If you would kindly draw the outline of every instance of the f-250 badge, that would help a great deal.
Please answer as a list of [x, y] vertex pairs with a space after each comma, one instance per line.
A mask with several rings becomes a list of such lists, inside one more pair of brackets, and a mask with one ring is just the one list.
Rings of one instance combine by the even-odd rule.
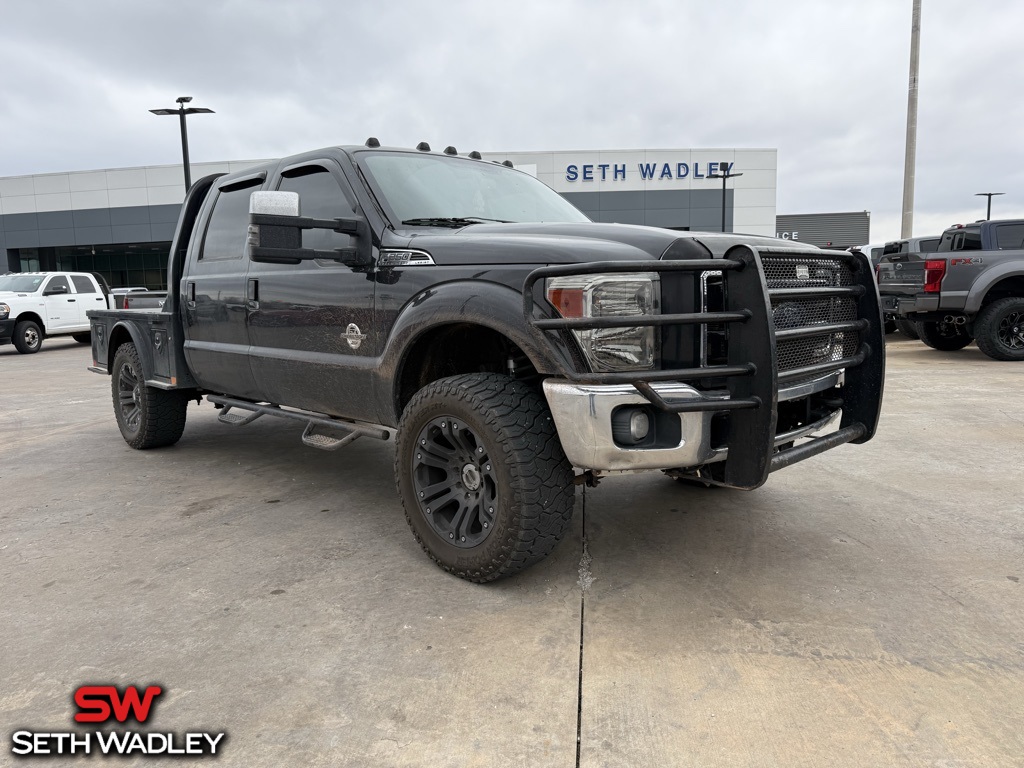
[[351, 322], [347, 327], [345, 332], [341, 337], [346, 339], [349, 345], [353, 350], [357, 350], [367, 335], [362, 334], [358, 326]]

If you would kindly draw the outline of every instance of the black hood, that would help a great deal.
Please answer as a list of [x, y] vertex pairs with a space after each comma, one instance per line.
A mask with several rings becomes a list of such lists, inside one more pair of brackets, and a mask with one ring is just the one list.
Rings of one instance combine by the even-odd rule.
[[692, 241], [683, 251], [692, 258], [706, 258], [710, 255], [718, 256], [737, 243], [757, 245], [793, 245], [789, 242], [764, 237], [714, 233], [693, 233], [636, 225], [585, 222], [581, 223], [542, 223], [476, 224], [458, 229], [418, 228], [385, 233], [383, 246], [394, 248], [412, 248], [429, 252], [438, 265], [495, 263], [550, 264], [607, 261], [660, 259], [677, 240]]

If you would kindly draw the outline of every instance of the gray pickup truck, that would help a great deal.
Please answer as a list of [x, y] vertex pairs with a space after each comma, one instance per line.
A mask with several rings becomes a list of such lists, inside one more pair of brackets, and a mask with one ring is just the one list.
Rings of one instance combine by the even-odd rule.
[[1024, 219], [975, 222], [946, 229], [936, 253], [896, 253], [883, 256], [878, 265], [877, 277], [884, 311], [914, 322], [922, 340], [930, 347], [946, 351], [961, 349], [974, 340], [985, 354], [996, 360], [1024, 361]]

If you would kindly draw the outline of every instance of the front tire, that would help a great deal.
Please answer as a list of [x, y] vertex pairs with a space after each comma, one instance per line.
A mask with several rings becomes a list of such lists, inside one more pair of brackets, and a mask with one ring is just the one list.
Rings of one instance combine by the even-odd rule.
[[916, 322], [908, 318], [900, 316], [895, 316], [895, 324], [898, 331], [909, 338], [916, 340], [920, 338]]
[[974, 325], [976, 340], [981, 351], [992, 359], [1004, 361], [1024, 361], [1024, 298], [1011, 297], [995, 301], [984, 307], [977, 317]]
[[522, 382], [498, 374], [469, 374], [437, 380], [420, 390], [406, 406], [399, 426], [395, 462], [396, 479], [407, 520], [415, 537], [431, 559], [444, 570], [469, 581], [484, 583], [517, 573], [547, 556], [567, 533], [573, 509], [573, 470], [563, 451], [547, 405], [539, 393]]
[[954, 351], [964, 348], [974, 340], [971, 334], [967, 331], [966, 326], [944, 321], [934, 322], [919, 322], [917, 326], [920, 338], [927, 346], [940, 351]]
[[121, 345], [115, 353], [112, 369], [111, 383], [113, 404], [118, 426], [125, 441], [130, 447], [141, 450], [172, 445], [180, 439], [185, 425], [188, 400], [182, 392], [161, 390], [146, 386], [138, 352], [134, 344], [129, 342]]
[[38, 352], [41, 347], [43, 336], [40, 326], [35, 321], [23, 321], [16, 324], [12, 340], [15, 347], [20, 354], [32, 354]]
[[72, 334], [72, 339], [77, 342], [81, 344], [91, 344], [91, 332], [84, 332], [82, 333], [76, 333]]

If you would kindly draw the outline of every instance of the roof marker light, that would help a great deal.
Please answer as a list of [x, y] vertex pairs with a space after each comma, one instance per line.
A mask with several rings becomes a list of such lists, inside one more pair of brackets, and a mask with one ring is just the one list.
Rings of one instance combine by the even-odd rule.
[[417, 150], [427, 152], [431, 151], [430, 147], [428, 143], [422, 140], [416, 147]]

